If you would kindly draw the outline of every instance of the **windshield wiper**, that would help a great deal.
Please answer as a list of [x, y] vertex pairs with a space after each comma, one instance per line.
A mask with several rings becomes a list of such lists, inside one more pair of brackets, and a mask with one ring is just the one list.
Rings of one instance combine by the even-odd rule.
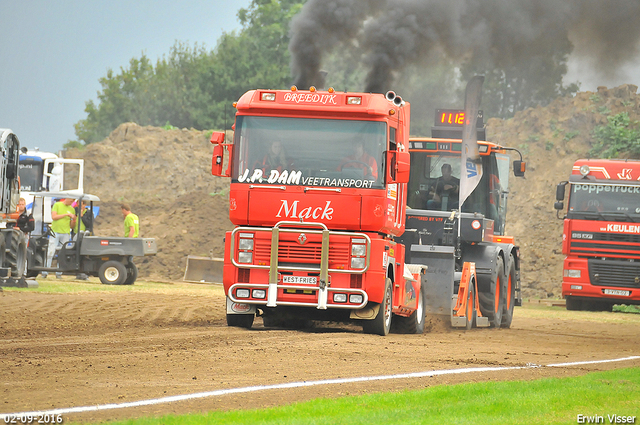
[[639, 218], [637, 217], [635, 218], [629, 215], [628, 213], [620, 211], [615, 211], [617, 212], [605, 212], [600, 214], [605, 215], [624, 215], [627, 219], [628, 221], [633, 222], [637, 222]]

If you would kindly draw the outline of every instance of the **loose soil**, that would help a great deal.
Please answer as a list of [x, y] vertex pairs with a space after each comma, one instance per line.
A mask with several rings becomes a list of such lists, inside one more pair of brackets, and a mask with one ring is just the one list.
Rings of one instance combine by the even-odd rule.
[[[157, 238], [159, 253], [138, 262], [141, 279], [130, 291], [48, 294], [25, 290], [6, 290], [0, 293], [0, 373], [1, 411], [6, 413], [115, 403], [229, 388], [348, 377], [382, 375], [479, 366], [524, 366], [637, 356], [640, 331], [638, 316], [612, 313], [565, 312], [563, 308], [537, 310], [530, 305], [517, 309], [511, 329], [477, 329], [467, 332], [450, 330], [436, 320], [424, 335], [391, 335], [385, 338], [363, 334], [359, 326], [321, 323], [314, 330], [302, 331], [264, 328], [259, 317], [251, 330], [226, 327], [224, 297], [219, 286], [181, 283], [187, 255], [222, 257], [224, 232], [232, 228], [228, 218], [228, 180], [210, 176], [211, 150], [208, 133], [192, 130], [166, 130], [129, 123], [121, 125], [105, 140], [78, 151], [67, 151], [65, 157], [85, 159], [85, 189], [103, 199], [95, 233], [102, 235], [120, 235], [124, 230], [118, 204], [125, 200], [141, 218], [141, 236]], [[588, 155], [593, 128], [606, 123], [606, 117], [626, 110], [637, 121], [640, 102], [636, 86], [627, 85], [612, 89], [599, 88], [597, 93], [587, 92], [557, 100], [545, 108], [527, 109], [508, 121], [491, 119], [486, 126], [489, 140], [521, 149], [528, 164], [527, 178], [511, 180], [507, 230], [521, 246], [524, 298], [558, 299], [560, 295], [562, 223], [553, 209], [555, 184], [568, 178], [574, 160]], [[459, 382], [567, 376], [616, 367], [640, 365], [637, 361], [556, 368], [545, 367], [484, 373], [321, 386], [292, 390], [276, 390], [223, 396], [137, 408], [109, 410], [65, 416], [65, 421], [99, 421], [140, 416], [270, 406], [315, 398], [419, 388]], [[164, 290], [144, 290], [145, 280], [167, 282]], [[94, 278], [85, 285], [100, 285]]]
[[[319, 322], [310, 330], [265, 329], [259, 317], [251, 330], [226, 327], [224, 297], [221, 286], [178, 283], [146, 289], [150, 284], [139, 282], [134, 290], [123, 292], [86, 292], [57, 294], [7, 289], [0, 294], [0, 372], [1, 412], [11, 413], [128, 402], [231, 388], [341, 378], [397, 374], [435, 370], [490, 366], [521, 366], [620, 358], [639, 354], [640, 314], [566, 312], [563, 307], [542, 308], [530, 303], [517, 308], [511, 329], [474, 329], [470, 331], [451, 330], [434, 320], [425, 334], [377, 336], [364, 334], [356, 325]], [[63, 415], [66, 423], [73, 421], [92, 422], [145, 416], [273, 406], [321, 397], [336, 397], [385, 391], [396, 391], [463, 382], [563, 377], [622, 367], [640, 366], [640, 358], [632, 361], [564, 367], [546, 367], [432, 377], [317, 386], [302, 389], [272, 390], [131, 408]], [[96, 287], [101, 284], [94, 278], [89, 282], [79, 284]]]

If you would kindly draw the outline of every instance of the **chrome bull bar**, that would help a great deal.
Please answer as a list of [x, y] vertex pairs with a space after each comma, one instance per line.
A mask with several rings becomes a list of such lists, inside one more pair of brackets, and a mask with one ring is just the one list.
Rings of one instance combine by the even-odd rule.
[[[347, 305], [339, 304], [331, 304], [331, 308], [356, 309], [361, 309], [368, 303], [368, 295], [364, 290], [351, 288], [333, 288], [327, 287], [326, 292], [336, 292], [362, 295], [363, 299], [362, 303], [356, 305], [352, 304]], [[253, 289], [268, 289], [271, 284], [258, 284], [236, 283], [230, 287], [228, 295], [231, 301], [246, 304], [250, 304], [265, 305], [265, 301], [261, 300], [254, 300], [240, 299], [234, 296], [234, 289], [238, 287], [245, 287], [249, 286]], [[307, 303], [301, 302], [294, 302], [280, 301], [276, 305], [291, 306], [316, 307], [320, 309], [319, 303], [311, 302]], [[278, 288], [300, 290], [320, 290], [320, 286], [306, 286], [284, 285], [276, 285], [276, 292]], [[324, 309], [327, 309], [326, 304]], [[267, 306], [269, 306], [267, 301]]]
[[[347, 288], [334, 289], [330, 287], [329, 273], [363, 274], [368, 270], [370, 262], [371, 246], [371, 240], [369, 236], [363, 233], [331, 231], [322, 223], [317, 223], [290, 221], [280, 221], [272, 229], [257, 227], [238, 227], [232, 231], [230, 245], [230, 256], [232, 264], [237, 268], [264, 269], [269, 269], [269, 281], [267, 285], [257, 284], [248, 284], [253, 287], [267, 287], [267, 297], [266, 306], [273, 307], [279, 305], [292, 305], [315, 306], [319, 309], [327, 309], [329, 291], [352, 292], [363, 294], [364, 300], [361, 306], [341, 306], [333, 304], [332, 306], [348, 308], [360, 308], [367, 304], [368, 295], [362, 290]], [[297, 233], [304, 232], [310, 234], [320, 234], [322, 238], [320, 267], [279, 266], [278, 261], [278, 247], [281, 233]], [[366, 252], [364, 269], [332, 269], [328, 267], [330, 243], [330, 238], [335, 235], [339, 235], [366, 239]], [[260, 265], [239, 263], [236, 261], [235, 240], [238, 232], [266, 232], [271, 231], [270, 265]], [[310, 272], [319, 273], [318, 287], [304, 286], [278, 285], [280, 270]], [[277, 296], [278, 288], [313, 290], [318, 290], [318, 303], [299, 303], [277, 302]], [[229, 297], [236, 302], [261, 304], [263, 302], [240, 300], [234, 298], [231, 290], [239, 284], [233, 284], [229, 291]], [[300, 227], [308, 228], [306, 231]]]

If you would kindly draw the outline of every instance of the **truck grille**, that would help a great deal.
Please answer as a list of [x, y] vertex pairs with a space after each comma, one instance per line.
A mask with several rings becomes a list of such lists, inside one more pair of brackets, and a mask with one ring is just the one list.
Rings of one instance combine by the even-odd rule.
[[590, 281], [592, 285], [601, 286], [631, 287], [640, 288], [640, 262], [635, 262], [608, 260], [601, 260], [591, 259], [588, 261]]
[[[319, 265], [321, 260], [321, 241], [310, 241], [302, 245], [295, 241], [280, 240], [278, 246], [278, 252], [279, 262], [298, 262]], [[331, 243], [329, 247], [329, 263], [340, 262], [348, 263], [350, 258], [350, 246], [347, 240], [347, 243]], [[269, 262], [271, 250], [271, 241], [267, 239], [256, 239], [255, 256], [256, 261], [260, 261]]]
[[[621, 256], [627, 258], [636, 258], [640, 259], [640, 235], [607, 233], [593, 232], [595, 233], [587, 232], [593, 237], [590, 239], [584, 238], [575, 238], [572, 236], [570, 243], [570, 253], [575, 255], [600, 257]], [[573, 232], [578, 234], [582, 234], [579, 232]]]

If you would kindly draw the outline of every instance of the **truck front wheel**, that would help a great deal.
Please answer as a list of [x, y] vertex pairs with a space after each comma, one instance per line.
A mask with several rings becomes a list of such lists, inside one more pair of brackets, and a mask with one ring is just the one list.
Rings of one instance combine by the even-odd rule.
[[101, 265], [98, 272], [98, 276], [102, 284], [119, 285], [123, 284], [127, 277], [127, 271], [125, 265], [118, 261], [107, 261]]
[[372, 320], [367, 320], [363, 322], [363, 332], [370, 334], [375, 334], [383, 336], [387, 336], [391, 327], [392, 309], [392, 285], [391, 281], [388, 277], [385, 282], [385, 290], [383, 299], [376, 317]]

